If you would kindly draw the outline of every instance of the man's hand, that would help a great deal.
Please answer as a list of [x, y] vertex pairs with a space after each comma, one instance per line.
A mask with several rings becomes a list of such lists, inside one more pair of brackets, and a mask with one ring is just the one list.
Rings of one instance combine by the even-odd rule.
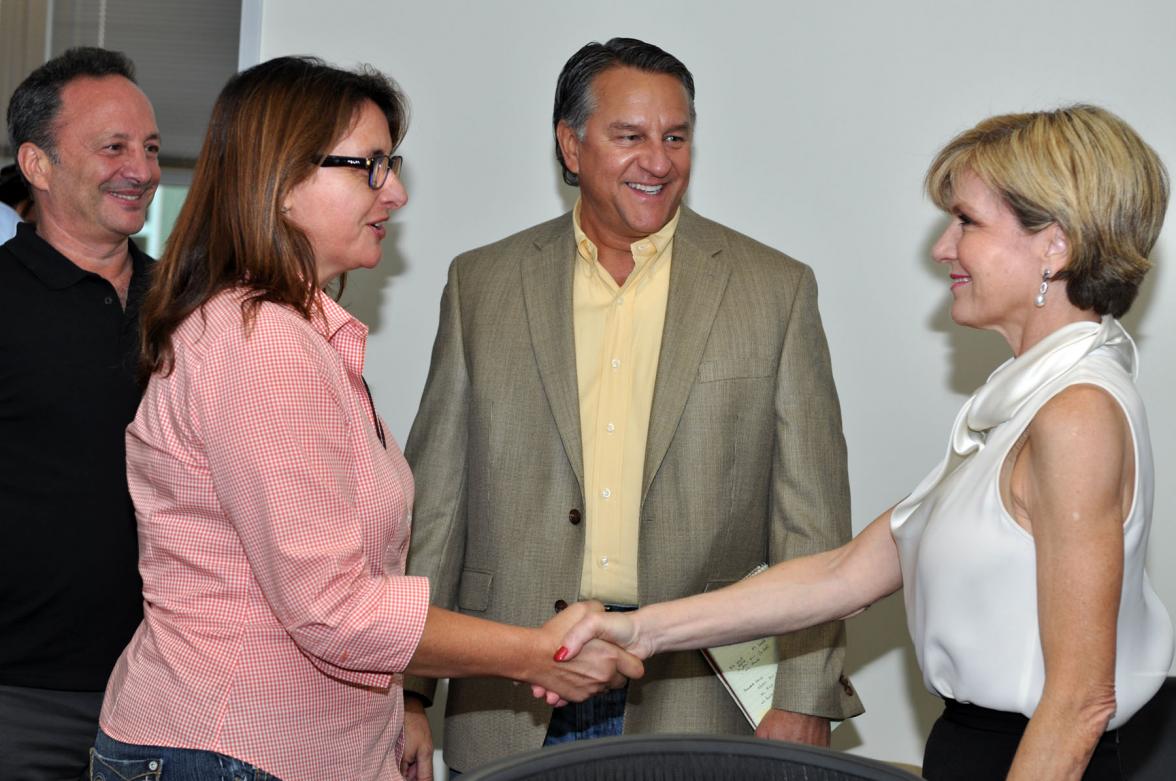
[[765, 715], [755, 732], [757, 737], [768, 739], [801, 743], [822, 747], [829, 747], [831, 733], [829, 719], [772, 708]]
[[400, 772], [407, 781], [433, 781], [433, 755], [434, 749], [430, 727], [424, 704], [418, 697], [406, 693], [404, 699], [404, 727], [405, 739], [404, 752], [400, 765]]
[[558, 614], [538, 630], [545, 639], [539, 646], [554, 648], [530, 682], [535, 696], [545, 698], [549, 704], [558, 705], [568, 701], [580, 702], [607, 689], [622, 687], [628, 678], [640, 678], [645, 672], [640, 659], [613, 644], [598, 640], [586, 638], [587, 642], [578, 642], [574, 656], [563, 643], [572, 627], [590, 615], [604, 616], [603, 607], [597, 602], [582, 602], [570, 606]]

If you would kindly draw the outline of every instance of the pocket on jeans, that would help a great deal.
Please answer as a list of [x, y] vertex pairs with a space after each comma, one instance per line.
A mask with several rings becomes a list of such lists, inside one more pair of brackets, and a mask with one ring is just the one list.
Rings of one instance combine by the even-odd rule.
[[162, 758], [124, 760], [105, 758], [94, 749], [90, 748], [90, 781], [160, 781], [162, 772], [163, 762]]

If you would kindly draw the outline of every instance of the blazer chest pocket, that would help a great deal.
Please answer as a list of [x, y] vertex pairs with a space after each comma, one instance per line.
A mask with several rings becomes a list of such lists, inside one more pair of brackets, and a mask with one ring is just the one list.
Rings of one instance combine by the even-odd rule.
[[774, 376], [775, 367], [772, 361], [760, 358], [729, 358], [706, 361], [700, 364], [699, 369], [698, 382], [703, 383], [725, 380], [758, 378]]
[[458, 597], [458, 608], [463, 611], [484, 612], [488, 610], [493, 578], [493, 574], [488, 572], [468, 568], [463, 570]]

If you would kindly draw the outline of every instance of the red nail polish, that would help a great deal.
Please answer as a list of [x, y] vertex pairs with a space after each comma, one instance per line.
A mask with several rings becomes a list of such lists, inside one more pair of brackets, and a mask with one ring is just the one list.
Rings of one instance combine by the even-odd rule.
[[561, 646], [555, 653], [553, 657], [554, 661], [560, 662], [564, 661], [568, 656], [569, 652], [566, 647]]

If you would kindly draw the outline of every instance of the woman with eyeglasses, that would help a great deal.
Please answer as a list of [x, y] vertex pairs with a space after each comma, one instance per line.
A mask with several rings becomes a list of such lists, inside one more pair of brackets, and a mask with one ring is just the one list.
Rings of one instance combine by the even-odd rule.
[[395, 441], [385, 431], [362, 376], [367, 329], [323, 292], [350, 271], [378, 264], [390, 214], [408, 201], [394, 149], [405, 131], [405, 103], [394, 84], [375, 71], [345, 72], [310, 58], [279, 58], [231, 78], [217, 101], [187, 197], [142, 312], [144, 401], [128, 431], [128, 478], [137, 513], [145, 618], [115, 667], [107, 689], [90, 771], [94, 779], [320, 778], [395, 779], [402, 777], [402, 672], [434, 677], [495, 675], [539, 684], [578, 700], [642, 673], [639, 661], [601, 642], [584, 666], [566, 670], [551, 659], [565, 630], [586, 608], [569, 609], [538, 630], [506, 626], [430, 607], [428, 580], [403, 575], [413, 496], [412, 475]]
[[1156, 694], [1173, 658], [1173, 625], [1144, 572], [1155, 479], [1146, 415], [1134, 381], [1139, 363], [1135, 345], [1118, 320], [1134, 301], [1164, 219], [1169, 191], [1167, 173], [1156, 154], [1122, 119], [1098, 107], [1079, 105], [1052, 111], [990, 117], [952, 140], [937, 156], [926, 177], [927, 192], [951, 219], [931, 251], [950, 284], [952, 318], [957, 324], [999, 332], [1014, 353], [965, 404], [952, 427], [945, 459], [907, 496], [840, 549], [786, 562], [726, 589], [621, 614], [591, 615], [565, 639], [568, 659], [586, 638], [609, 638], [644, 658], [656, 652], [720, 645], [794, 630], [855, 614], [902, 587], [910, 632], [927, 688], [945, 700], [945, 709], [928, 738], [922, 773], [933, 781], [1121, 779], [1117, 729]]

